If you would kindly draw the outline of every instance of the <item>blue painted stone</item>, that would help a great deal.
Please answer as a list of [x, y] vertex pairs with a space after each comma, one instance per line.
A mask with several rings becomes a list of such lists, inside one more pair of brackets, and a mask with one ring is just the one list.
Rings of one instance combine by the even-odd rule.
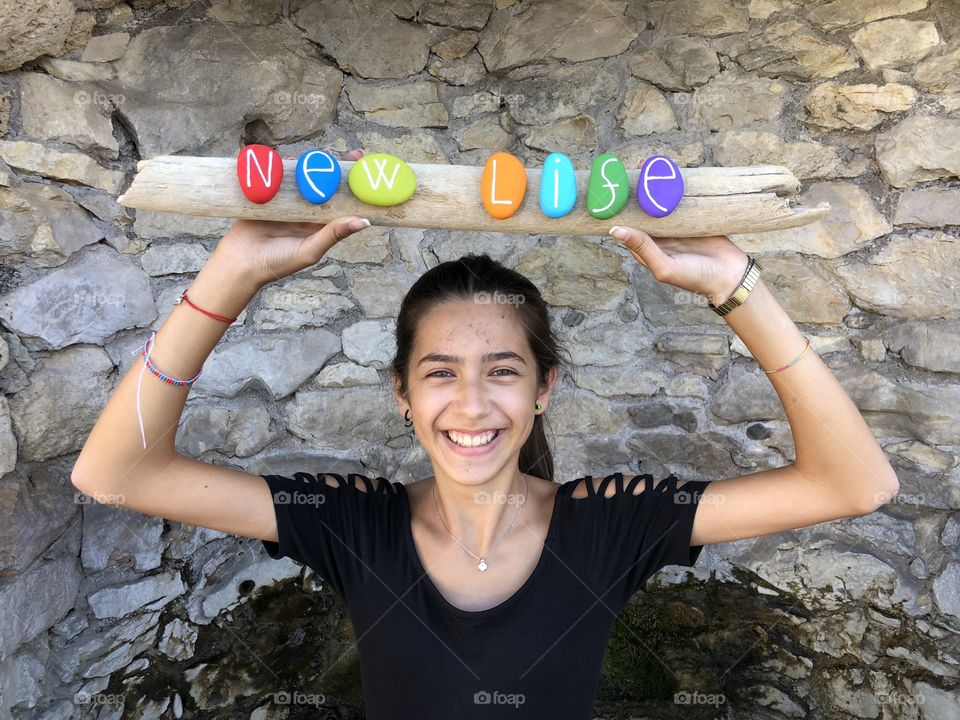
[[548, 217], [557, 218], [564, 216], [572, 210], [576, 201], [576, 178], [572, 161], [565, 154], [556, 152], [548, 155], [545, 160], [541, 178], [540, 197], [540, 208]]
[[314, 204], [321, 204], [327, 202], [337, 191], [340, 183], [342, 172], [339, 162], [329, 153], [323, 150], [310, 150], [305, 152], [299, 157], [296, 168], [296, 180], [299, 191], [306, 200]]
[[641, 208], [649, 215], [655, 217], [663, 217], [673, 212], [682, 199], [684, 191], [684, 183], [679, 167], [668, 157], [661, 155], [657, 155], [647, 158], [643, 163], [639, 176], [637, 188], [637, 200]]

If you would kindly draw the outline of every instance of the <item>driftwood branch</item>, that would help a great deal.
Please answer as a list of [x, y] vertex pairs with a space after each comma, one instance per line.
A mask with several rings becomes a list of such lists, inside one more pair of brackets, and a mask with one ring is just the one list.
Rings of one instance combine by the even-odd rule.
[[[652, 218], [640, 209], [632, 193], [624, 209], [609, 221], [592, 218], [584, 206], [590, 169], [576, 171], [578, 198], [573, 211], [563, 218], [549, 218], [541, 212], [538, 204], [541, 169], [527, 169], [527, 194], [519, 211], [506, 220], [493, 219], [483, 207], [480, 194], [482, 166], [409, 163], [417, 178], [417, 191], [408, 202], [392, 207], [370, 206], [353, 196], [345, 179], [354, 162], [342, 160], [343, 177], [339, 191], [326, 204], [312, 205], [298, 194], [295, 177], [296, 159], [284, 159], [284, 179], [277, 195], [266, 204], [251, 203], [243, 194], [236, 179], [236, 158], [161, 156], [139, 162], [131, 187], [117, 201], [126, 207], [191, 215], [325, 223], [337, 217], [351, 215], [367, 217], [375, 225], [422, 228], [561, 235], [605, 235], [613, 224], [632, 226], [661, 237], [738, 234], [796, 227], [825, 217], [830, 207], [825, 203], [809, 208], [795, 207], [789, 196], [799, 190], [799, 182], [786, 167], [772, 166], [682, 168], [686, 194], [675, 211], [664, 218]], [[635, 189], [640, 169], [627, 169], [630, 186]]]

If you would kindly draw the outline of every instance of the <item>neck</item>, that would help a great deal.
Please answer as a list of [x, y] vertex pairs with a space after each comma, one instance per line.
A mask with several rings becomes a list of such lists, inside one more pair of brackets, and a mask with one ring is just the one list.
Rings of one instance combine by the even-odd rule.
[[437, 522], [457, 538], [476, 555], [480, 556], [489, 551], [514, 523], [511, 532], [516, 530], [520, 523], [517, 516], [522, 504], [529, 499], [530, 484], [529, 478], [518, 471], [513, 475], [502, 478], [495, 478], [477, 485], [464, 485], [453, 481], [434, 478], [430, 501], [435, 515], [438, 507], [443, 519], [437, 518]]

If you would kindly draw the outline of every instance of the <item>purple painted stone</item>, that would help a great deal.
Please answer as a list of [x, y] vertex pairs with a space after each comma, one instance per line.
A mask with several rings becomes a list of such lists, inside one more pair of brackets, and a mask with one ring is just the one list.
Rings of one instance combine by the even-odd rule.
[[642, 210], [652, 217], [663, 217], [673, 212], [682, 199], [684, 191], [684, 183], [679, 167], [668, 157], [661, 155], [655, 155], [646, 159], [642, 165], [637, 187], [637, 200]]

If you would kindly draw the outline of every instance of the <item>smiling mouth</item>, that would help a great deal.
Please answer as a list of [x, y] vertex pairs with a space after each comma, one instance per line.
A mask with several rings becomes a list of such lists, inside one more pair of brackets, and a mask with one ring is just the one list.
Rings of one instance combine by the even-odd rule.
[[473, 449], [486, 447], [493, 444], [500, 436], [502, 432], [502, 429], [497, 429], [493, 431], [493, 436], [487, 442], [476, 445], [462, 444], [457, 442], [452, 438], [447, 430], [442, 431], [442, 433], [450, 442], [458, 447], [465, 449]]

